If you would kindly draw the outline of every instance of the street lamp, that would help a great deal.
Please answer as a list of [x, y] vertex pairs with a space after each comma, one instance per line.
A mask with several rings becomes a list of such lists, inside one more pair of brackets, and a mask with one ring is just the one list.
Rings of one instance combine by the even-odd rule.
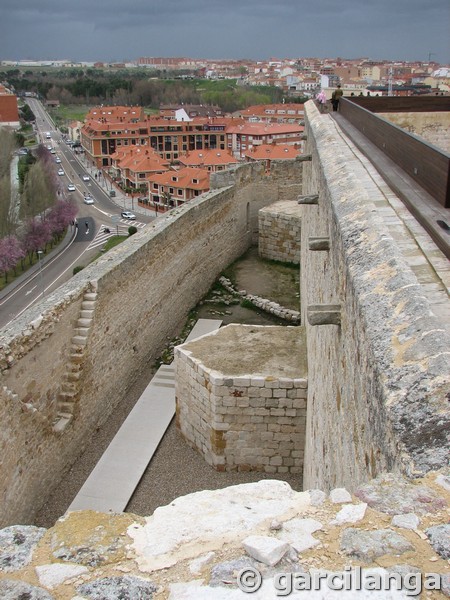
[[37, 251], [38, 257], [39, 269], [40, 279], [42, 291], [42, 297], [46, 296], [45, 295], [45, 290], [43, 278], [42, 267], [41, 260], [41, 256], [43, 253], [42, 249]]

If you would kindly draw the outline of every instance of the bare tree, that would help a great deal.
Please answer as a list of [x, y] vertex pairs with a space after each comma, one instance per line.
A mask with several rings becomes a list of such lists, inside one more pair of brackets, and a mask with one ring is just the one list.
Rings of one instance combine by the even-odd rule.
[[15, 232], [17, 226], [18, 216], [15, 210], [16, 192], [12, 191], [11, 186], [11, 182], [9, 174], [1, 178], [0, 179], [0, 239]]
[[9, 176], [11, 159], [14, 151], [16, 148], [16, 143], [15, 138], [12, 132], [10, 132], [3, 128], [0, 128], [0, 177]]
[[55, 200], [55, 192], [51, 188], [49, 179], [40, 160], [31, 166], [27, 174], [23, 188], [20, 210], [20, 215], [22, 219], [28, 219], [40, 214], [44, 215], [45, 210], [53, 204]]

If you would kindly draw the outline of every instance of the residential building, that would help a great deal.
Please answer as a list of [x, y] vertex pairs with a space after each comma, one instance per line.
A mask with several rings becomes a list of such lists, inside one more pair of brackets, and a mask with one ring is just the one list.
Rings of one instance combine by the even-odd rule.
[[273, 160], [282, 160], [293, 159], [301, 154], [300, 145], [277, 144], [271, 143], [273, 144], [262, 144], [258, 146], [253, 146], [252, 149], [244, 153], [244, 158], [246, 162], [257, 161], [265, 161], [268, 169], [270, 168], [270, 162]]
[[243, 123], [245, 124], [231, 125], [226, 129], [227, 143], [228, 148], [236, 158], [243, 158], [245, 154], [255, 146], [276, 143], [274, 144], [298, 145], [302, 148], [302, 138], [304, 129], [304, 125], [299, 125], [279, 123]]
[[18, 107], [17, 96], [5, 87], [0, 84], [0, 127], [6, 127], [14, 129], [18, 129], [20, 126], [20, 121]]
[[149, 205], [161, 210], [165, 210], [179, 206], [209, 190], [209, 179], [210, 175], [207, 169], [186, 167], [178, 170], [172, 170], [159, 174], [150, 177]]
[[[205, 105], [177, 105], [161, 105], [159, 109], [160, 117], [173, 120], [189, 120], [198, 117], [214, 118], [215, 117], [223, 117], [223, 112], [219, 106]], [[180, 118], [181, 111], [184, 111], [184, 114], [189, 118]]]
[[147, 146], [131, 146], [118, 149], [111, 157], [111, 165], [109, 172], [115, 181], [124, 188], [130, 188], [143, 194], [148, 194], [149, 186], [149, 181], [152, 175], [164, 172], [169, 169], [169, 162], [163, 159], [153, 150]]
[[296, 103], [278, 103], [280, 104], [260, 105], [255, 105], [243, 110], [237, 111], [232, 115], [242, 118], [249, 122], [282, 123], [288, 123], [292, 124], [299, 123], [304, 120], [304, 105]]
[[205, 169], [210, 172], [215, 172], [227, 169], [240, 162], [229, 152], [215, 149], [208, 149], [206, 150], [196, 150], [188, 152], [184, 155], [180, 155], [178, 158], [178, 163], [184, 167], [196, 167]]

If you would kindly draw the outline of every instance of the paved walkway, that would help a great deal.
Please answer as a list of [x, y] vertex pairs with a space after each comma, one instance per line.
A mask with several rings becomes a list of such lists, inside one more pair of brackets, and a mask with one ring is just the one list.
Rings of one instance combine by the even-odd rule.
[[[174, 368], [173, 364], [161, 366], [141, 396], [69, 507], [67, 511], [84, 510], [94, 510], [102, 512], [123, 512], [160, 442], [175, 413], [175, 385]], [[210, 319], [199, 319], [186, 340], [190, 341], [218, 329], [223, 321]]]

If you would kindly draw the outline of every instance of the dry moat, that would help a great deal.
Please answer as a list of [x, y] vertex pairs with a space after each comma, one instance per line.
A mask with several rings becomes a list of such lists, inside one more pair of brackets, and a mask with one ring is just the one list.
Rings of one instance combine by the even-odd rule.
[[[213, 490], [237, 484], [269, 479], [284, 479], [296, 490], [301, 490], [301, 481], [293, 475], [284, 476], [267, 474], [259, 472], [218, 472], [208, 465], [197, 451], [187, 445], [177, 430], [173, 420], [125, 510], [140, 515], [150, 515], [159, 506], [168, 504], [177, 497], [203, 489]], [[57, 487], [34, 521], [35, 525], [49, 527], [64, 513], [127, 416], [152, 377], [155, 370], [146, 374], [134, 387], [105, 425], [94, 434], [92, 441]], [[237, 290], [245, 290], [251, 294], [263, 297], [292, 310], [299, 310], [299, 268], [259, 259], [257, 247], [253, 247], [242, 257], [227, 269], [225, 274], [233, 283]], [[201, 318], [221, 319], [224, 325], [231, 323], [240, 323], [264, 325], [287, 325], [283, 321], [260, 310], [248, 307], [215, 284], [207, 296], [191, 313], [191, 321]], [[170, 361], [170, 349], [167, 354]]]

